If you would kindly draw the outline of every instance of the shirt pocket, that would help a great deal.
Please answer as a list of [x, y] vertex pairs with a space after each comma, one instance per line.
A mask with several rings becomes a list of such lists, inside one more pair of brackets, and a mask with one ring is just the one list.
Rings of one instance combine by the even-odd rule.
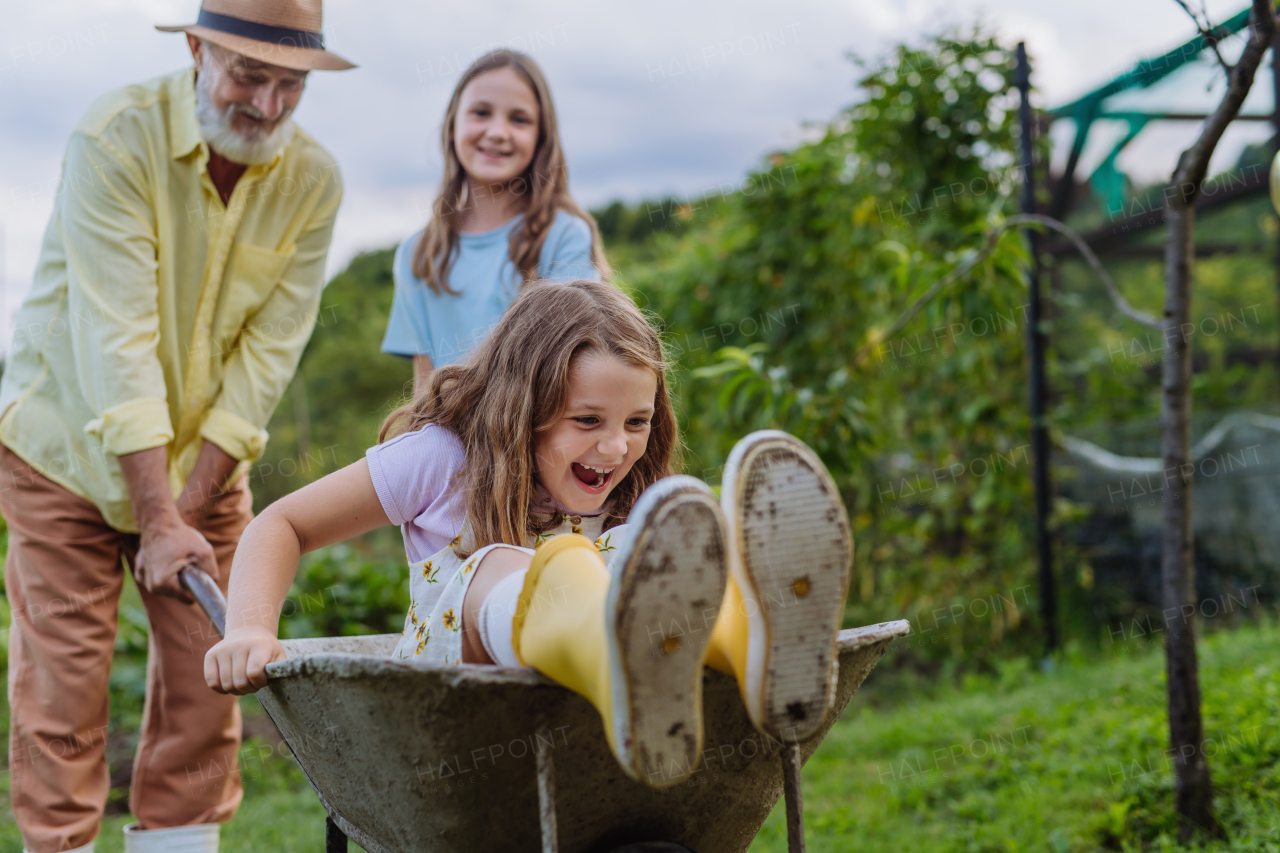
[[239, 337], [246, 323], [264, 305], [280, 282], [296, 253], [296, 245], [285, 252], [274, 251], [247, 243], [237, 243], [227, 274], [225, 296], [220, 312], [219, 331], [224, 338], [233, 342]]

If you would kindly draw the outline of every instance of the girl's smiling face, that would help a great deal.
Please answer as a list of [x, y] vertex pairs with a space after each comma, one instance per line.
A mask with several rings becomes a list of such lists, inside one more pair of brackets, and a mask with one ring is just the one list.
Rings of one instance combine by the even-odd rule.
[[565, 410], [559, 420], [537, 435], [535, 447], [535, 467], [540, 482], [563, 507], [577, 513], [593, 513], [601, 508], [615, 485], [622, 481], [647, 447], [657, 388], [657, 378], [651, 369], [626, 364], [611, 355], [589, 352], [576, 358], [571, 366]]
[[512, 68], [503, 67], [480, 74], [468, 83], [460, 95], [454, 133], [454, 148], [474, 192], [486, 191], [492, 194], [499, 192], [528, 168], [536, 152], [539, 134], [540, 112], [537, 96], [526, 80]]

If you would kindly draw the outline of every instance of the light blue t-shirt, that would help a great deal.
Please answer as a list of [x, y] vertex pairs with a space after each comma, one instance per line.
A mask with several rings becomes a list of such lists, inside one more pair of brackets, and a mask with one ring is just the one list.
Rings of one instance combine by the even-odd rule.
[[[412, 273], [412, 258], [422, 231], [401, 243], [396, 252], [393, 267], [395, 289], [392, 309], [381, 349], [387, 353], [406, 357], [429, 355], [435, 367], [461, 361], [497, 323], [517, 295], [521, 281], [508, 253], [509, 234], [523, 218], [519, 216], [499, 228], [478, 234], [460, 234], [457, 254], [448, 276], [450, 286], [459, 295], [438, 294]], [[558, 212], [540, 252], [538, 271], [539, 278], [567, 281], [584, 278], [599, 280], [601, 275], [592, 263], [590, 226], [580, 218], [562, 210]]]

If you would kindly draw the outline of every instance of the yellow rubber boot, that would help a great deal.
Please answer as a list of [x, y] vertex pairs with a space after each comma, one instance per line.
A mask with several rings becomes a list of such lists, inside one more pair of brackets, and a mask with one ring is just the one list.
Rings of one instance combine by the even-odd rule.
[[607, 724], [612, 718], [605, 612], [610, 582], [609, 573], [595, 546], [583, 536], [565, 535], [548, 541], [538, 548], [528, 570], [513, 620], [513, 648], [522, 665], [535, 668], [558, 683], [587, 698], [596, 708], [606, 722], [605, 730], [616, 754], [613, 726]]
[[702, 682], [710, 632], [680, 631], [724, 598], [726, 578], [723, 514], [706, 485], [690, 477], [667, 477], [645, 490], [629, 514], [629, 528], [607, 568], [590, 541], [578, 536], [560, 536], [540, 546], [531, 562], [513, 621], [513, 647], [520, 661], [588, 699], [601, 714], [610, 748], [627, 775], [653, 788], [664, 788], [686, 781], [698, 766], [703, 745]]
[[747, 649], [749, 632], [743, 597], [735, 581], [730, 577], [727, 582], [725, 597], [716, 619], [706, 661], [707, 665], [721, 672], [734, 676], [745, 694], [745, 677], [747, 665]]

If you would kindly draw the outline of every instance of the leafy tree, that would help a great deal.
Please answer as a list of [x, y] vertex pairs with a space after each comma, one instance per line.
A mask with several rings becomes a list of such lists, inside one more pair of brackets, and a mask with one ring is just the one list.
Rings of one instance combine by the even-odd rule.
[[[921, 635], [907, 655], [941, 656], [964, 648], [988, 656], [1009, 636], [1030, 637], [1024, 612], [1033, 606], [1029, 502], [1020, 241], [1007, 239], [963, 281], [933, 300], [901, 334], [881, 339], [909, 302], [957, 264], [1008, 205], [1015, 139], [1010, 87], [1012, 54], [988, 34], [944, 35], [919, 48], [900, 47], [859, 81], [867, 98], [839, 115], [814, 142], [771, 155], [734, 196], [709, 201], [712, 221], [683, 237], [669, 255], [623, 279], [664, 322], [679, 366], [678, 391], [685, 434], [698, 472], [713, 480], [730, 447], [748, 428], [779, 427], [794, 431], [814, 446], [833, 470], [854, 520], [858, 553], [851, 622], [912, 616]], [[871, 357], [855, 364], [854, 353], [869, 342]]]

